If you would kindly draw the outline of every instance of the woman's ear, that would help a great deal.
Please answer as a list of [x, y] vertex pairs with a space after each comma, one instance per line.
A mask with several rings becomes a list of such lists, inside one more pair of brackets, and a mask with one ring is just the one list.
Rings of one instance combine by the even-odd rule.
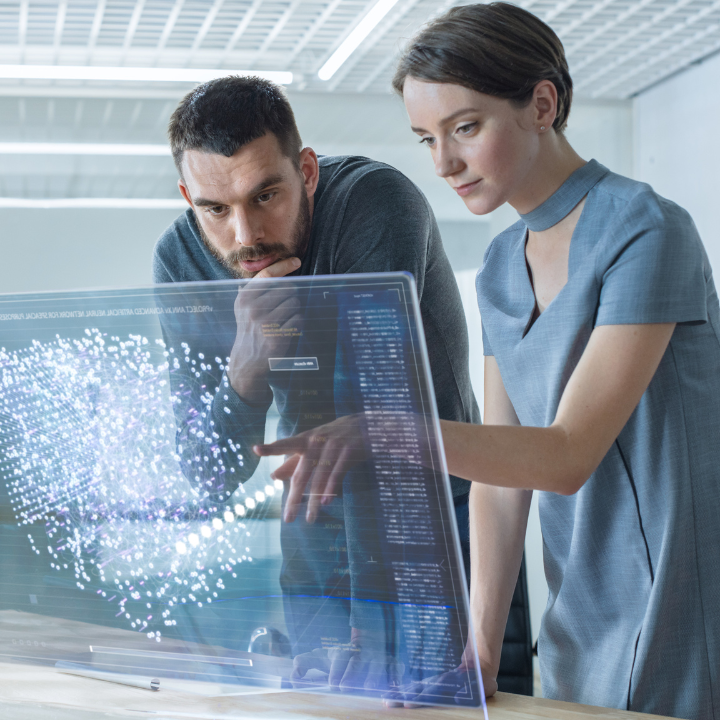
[[533, 119], [537, 129], [542, 131], [551, 129], [555, 120], [557, 112], [557, 101], [558, 99], [557, 90], [554, 84], [548, 80], [542, 80], [535, 86], [532, 100], [534, 115]]

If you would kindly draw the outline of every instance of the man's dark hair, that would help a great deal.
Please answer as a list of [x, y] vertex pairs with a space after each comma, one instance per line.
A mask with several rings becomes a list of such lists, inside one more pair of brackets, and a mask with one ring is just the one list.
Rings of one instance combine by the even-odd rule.
[[173, 158], [181, 178], [182, 172], [181, 164], [184, 152], [190, 149], [232, 157], [242, 146], [269, 133], [273, 133], [277, 137], [282, 153], [298, 164], [302, 143], [292, 109], [282, 89], [270, 81], [257, 77], [228, 76], [209, 81], [199, 86], [185, 96], [172, 114], [168, 128], [168, 134]]
[[561, 133], [566, 127], [572, 99], [572, 84], [562, 43], [553, 30], [535, 15], [506, 1], [456, 7], [434, 20], [413, 39], [400, 61], [393, 82], [394, 89], [402, 96], [405, 79], [409, 76], [427, 82], [456, 84], [484, 94], [507, 99], [522, 108], [531, 101], [535, 87], [541, 80], [549, 80], [556, 86], [558, 96], [556, 117], [552, 128]]

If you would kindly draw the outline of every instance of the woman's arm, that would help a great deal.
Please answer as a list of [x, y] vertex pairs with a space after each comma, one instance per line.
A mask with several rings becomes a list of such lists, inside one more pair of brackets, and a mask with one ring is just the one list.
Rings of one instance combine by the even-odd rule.
[[[486, 424], [481, 426], [440, 420], [449, 474], [488, 485], [513, 489], [535, 489], [570, 495], [578, 491], [595, 470], [623, 428], [649, 384], [665, 352], [675, 327], [674, 323], [599, 326], [595, 329], [563, 393], [554, 422], [548, 427], [535, 427]], [[272, 474], [275, 478], [290, 480], [291, 486], [285, 510], [285, 519], [291, 521], [310, 481], [312, 502], [308, 504], [307, 519], [312, 522], [320, 505], [332, 500], [335, 487], [348, 468], [370, 453], [363, 439], [363, 414], [343, 418], [310, 431], [266, 445], [256, 445], [253, 450], [260, 456], [286, 454], [293, 456]], [[394, 428], [387, 427], [388, 452], [404, 455], [406, 449], [401, 443], [395, 446], [392, 441]], [[407, 414], [405, 423], [424, 422], [423, 417]], [[421, 453], [412, 462], [427, 462]]]
[[546, 490], [565, 495], [576, 493], [595, 470], [623, 428], [649, 384], [666, 350], [675, 327], [674, 323], [658, 324], [612, 325], [596, 327], [563, 393], [554, 422], [548, 427], [512, 427], [489, 424], [477, 426], [441, 420], [444, 445], [450, 474], [498, 487]]
[[[475, 638], [487, 696], [492, 695], [497, 689], [496, 682], [504, 633], [510, 606], [521, 563], [532, 491], [496, 487], [474, 482], [470, 492], [471, 583], [470, 599]], [[494, 357], [485, 357], [484, 417], [485, 423], [497, 426], [519, 426], [519, 421], [507, 394]]]

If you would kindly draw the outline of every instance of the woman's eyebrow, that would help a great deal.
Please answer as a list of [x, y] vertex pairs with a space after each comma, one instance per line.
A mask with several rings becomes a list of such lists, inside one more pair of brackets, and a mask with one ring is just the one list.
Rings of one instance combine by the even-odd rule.
[[[450, 123], [460, 116], [472, 112], [477, 112], [477, 108], [471, 107], [460, 109], [452, 113], [441, 120], [437, 123], [442, 126]], [[427, 132], [423, 129], [412, 126], [411, 128], [413, 132]]]

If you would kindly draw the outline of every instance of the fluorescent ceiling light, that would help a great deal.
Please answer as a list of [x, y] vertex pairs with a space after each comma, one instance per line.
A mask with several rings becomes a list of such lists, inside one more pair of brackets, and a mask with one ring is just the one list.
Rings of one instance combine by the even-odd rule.
[[25, 155], [123, 155], [167, 156], [171, 154], [169, 146], [160, 144], [116, 144], [94, 143], [53, 143], [31, 142], [0, 142], [0, 155], [18, 154]]
[[24, 198], [0, 198], [0, 208], [51, 209], [93, 209], [97, 208], [124, 209], [184, 209], [188, 207], [187, 203], [182, 199], [104, 198], [68, 198], [52, 199], [34, 198], [30, 199]]
[[320, 69], [318, 75], [321, 80], [329, 80], [340, 67], [365, 39], [399, 0], [379, 0], [377, 2]]
[[291, 84], [293, 77], [292, 72], [270, 71], [256, 71], [224, 69], [174, 68], [140, 67], [65, 66], [61, 65], [0, 65], [0, 78], [7, 79], [74, 80], [120, 81], [143, 82], [174, 82], [199, 83], [233, 74], [258, 76], [280, 84]]

